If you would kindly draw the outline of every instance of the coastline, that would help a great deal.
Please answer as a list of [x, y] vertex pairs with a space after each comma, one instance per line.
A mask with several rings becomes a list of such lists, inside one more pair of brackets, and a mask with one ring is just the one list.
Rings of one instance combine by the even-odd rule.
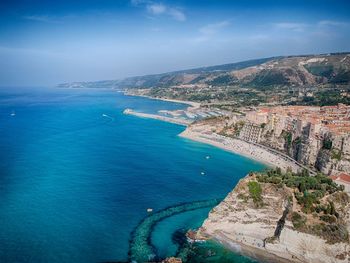
[[218, 148], [240, 155], [259, 162], [264, 164], [270, 167], [279, 167], [285, 171], [290, 167], [294, 172], [300, 169], [297, 165], [291, 162], [286, 160], [279, 156], [271, 153], [266, 150], [259, 147], [253, 144], [237, 139], [223, 136], [213, 133], [207, 133], [195, 130], [188, 126], [186, 130], [179, 134], [179, 136], [185, 138], [195, 141], [211, 145]]
[[234, 242], [223, 234], [224, 233], [218, 233], [218, 234], [214, 236], [210, 236], [210, 239], [220, 244], [226, 248], [234, 252], [255, 260], [257, 260], [258, 259], [260, 263], [291, 263], [292, 261], [286, 259], [279, 256], [255, 247], [251, 246], [248, 245], [242, 242], [237, 242], [239, 241]]
[[146, 95], [141, 95], [124, 92], [124, 95], [131, 96], [142, 97], [147, 98], [153, 100], [159, 100], [169, 102], [184, 104], [191, 106], [193, 108], [199, 108], [201, 104], [202, 103], [190, 101], [186, 101], [173, 99], [163, 98], [157, 97], [153, 97]]
[[[245, 199], [241, 197], [250, 194], [249, 184], [252, 182], [257, 182], [256, 175], [248, 175], [241, 179], [235, 187], [220, 204], [211, 210], [207, 218], [197, 232], [195, 238], [204, 240], [209, 239], [217, 242], [229, 249], [240, 254], [259, 260], [259, 262], [311, 262], [315, 263], [342, 262], [348, 262], [348, 256], [349, 246], [347, 235], [343, 239], [333, 240], [335, 233], [330, 234], [315, 232], [305, 232], [295, 227], [293, 220], [293, 213], [301, 213], [301, 206], [295, 197], [295, 188], [290, 188], [285, 185], [281, 187], [277, 184], [265, 183], [260, 183], [261, 189], [261, 197], [264, 203], [263, 207], [257, 207], [252, 198]], [[344, 206], [339, 214], [339, 218], [344, 221], [344, 227], [349, 229], [349, 212], [348, 208], [349, 204], [336, 203], [334, 207]], [[318, 222], [313, 221], [315, 217], [313, 215], [310, 227], [318, 225]], [[331, 192], [327, 192], [329, 198], [336, 196]], [[332, 238], [332, 242], [328, 241]]]
[[[123, 113], [145, 118], [149, 118], [181, 125], [187, 128], [177, 136], [213, 146], [229, 152], [243, 156], [247, 158], [264, 164], [269, 167], [280, 167], [284, 172], [290, 167], [294, 173], [302, 169], [296, 163], [286, 159], [277, 154], [274, 154], [269, 151], [251, 143], [237, 139], [216, 134], [207, 129], [193, 128], [191, 127], [192, 121], [188, 121], [183, 119], [172, 118], [153, 114], [135, 112], [127, 108]], [[130, 96], [145, 97], [145, 98], [185, 104], [190, 105], [190, 107], [200, 107], [200, 103], [177, 100], [162, 98], [156, 98], [144, 95], [137, 95], [124, 93], [125, 95]]]
[[202, 103], [187, 101], [178, 100], [174, 99], [158, 98], [155, 97], [143, 96], [150, 99], [160, 100], [170, 102], [177, 103], [186, 104], [194, 108], [199, 108], [201, 104]]
[[[258, 162], [262, 163], [269, 167], [280, 167], [284, 172], [290, 167], [293, 172], [298, 172], [302, 168], [302, 165], [293, 160], [288, 159], [284, 156], [267, 148], [235, 138], [225, 136], [215, 133], [209, 125], [200, 123], [191, 124], [191, 123], [184, 124], [187, 128], [177, 136], [194, 141], [207, 144], [235, 154], [237, 154]], [[279, 262], [283, 263], [298, 262], [303, 262], [295, 251], [299, 250], [292, 246], [287, 257], [283, 254], [286, 253], [285, 248], [274, 244], [268, 244], [266, 248], [252, 245], [261, 237], [253, 230], [251, 237], [248, 232], [244, 234], [244, 238], [240, 240], [237, 237], [233, 236], [224, 230], [231, 230], [225, 228], [226, 220], [222, 231], [215, 231], [215, 225], [217, 221], [213, 220], [213, 231], [204, 231], [206, 237], [234, 252], [248, 257], [253, 259], [257, 259], [261, 262]], [[131, 113], [136, 116], [155, 119], [175, 123], [177, 119], [165, 117], [154, 114]], [[290, 235], [295, 233], [287, 228], [285, 228], [283, 233], [280, 238], [282, 243], [286, 242], [290, 239]], [[210, 216], [223, 202], [224, 204], [226, 199], [213, 209], [202, 226], [205, 230], [207, 227], [205, 222], [210, 221]], [[315, 239], [306, 234], [302, 236], [300, 240], [315, 241]], [[316, 246], [324, 244], [321, 241], [317, 240]], [[274, 231], [269, 228], [265, 231]], [[234, 203], [232, 200], [228, 203]], [[247, 242], [252, 239], [251, 243]], [[128, 111], [126, 114], [130, 114]], [[184, 119], [179, 119], [184, 121]], [[240, 227], [238, 223], [238, 228]]]

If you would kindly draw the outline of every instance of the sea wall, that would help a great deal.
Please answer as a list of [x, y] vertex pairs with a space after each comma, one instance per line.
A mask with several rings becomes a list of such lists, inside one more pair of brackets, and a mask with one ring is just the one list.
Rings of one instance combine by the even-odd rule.
[[144, 113], [134, 111], [130, 109], [126, 109], [123, 113], [127, 115], [131, 115], [139, 117], [144, 118], [154, 119], [162, 121], [176, 124], [186, 126], [190, 125], [192, 122], [192, 121], [185, 119], [181, 118], [177, 118], [162, 116], [161, 115]]

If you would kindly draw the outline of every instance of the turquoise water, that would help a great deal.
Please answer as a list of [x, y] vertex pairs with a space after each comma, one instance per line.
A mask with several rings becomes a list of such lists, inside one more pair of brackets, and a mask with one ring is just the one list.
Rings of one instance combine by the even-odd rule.
[[[98, 262], [127, 260], [130, 234], [137, 225], [147, 214], [146, 208], [157, 210], [180, 203], [215, 198], [223, 198], [246, 173], [252, 170], [263, 169], [263, 165], [240, 156], [228, 153], [210, 146], [194, 142], [177, 136], [184, 128], [173, 124], [123, 115], [122, 111], [126, 108], [152, 113], [162, 109], [175, 109], [185, 107], [180, 104], [127, 96], [112, 91], [80, 90], [43, 91], [26, 89], [13, 91], [1, 89], [0, 97], [0, 262]], [[171, 235], [176, 229], [197, 226], [205, 219], [208, 210], [203, 209], [167, 219], [156, 226], [151, 239], [162, 257], [170, 255], [177, 249], [171, 241]], [[205, 176], [200, 174], [205, 170]]]
[[157, 247], [159, 256], [164, 257], [168, 255], [172, 255], [176, 254], [178, 247], [172, 241], [172, 235], [176, 230], [189, 228], [188, 226], [193, 229], [200, 227], [204, 220], [207, 216], [211, 208], [205, 208], [197, 210], [194, 211], [186, 212], [182, 214], [171, 217], [157, 224], [152, 235], [152, 240], [153, 244]]

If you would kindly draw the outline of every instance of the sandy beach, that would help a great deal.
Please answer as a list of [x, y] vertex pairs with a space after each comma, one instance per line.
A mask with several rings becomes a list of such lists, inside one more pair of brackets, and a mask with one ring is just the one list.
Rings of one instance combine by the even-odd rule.
[[263, 163], [271, 167], [279, 167], [283, 170], [287, 170], [288, 167], [292, 168], [293, 171], [301, 170], [299, 166], [293, 162], [282, 157], [258, 146], [249, 143], [241, 140], [219, 135], [209, 131], [206, 131], [198, 127], [189, 127], [184, 131], [179, 136], [190, 139], [196, 141], [208, 144], [246, 157]]
[[[223, 136], [212, 132], [208, 126], [204, 125], [191, 125], [192, 121], [184, 119], [167, 117], [154, 114], [150, 114], [135, 112], [131, 110], [125, 110], [124, 113], [144, 118], [150, 118], [186, 126], [186, 130], [182, 132], [179, 136], [185, 138], [195, 141], [211, 145], [233, 153], [235, 153], [265, 164], [270, 167], [279, 167], [285, 172], [289, 167], [294, 172], [300, 171], [302, 168], [306, 168], [291, 158], [283, 155], [274, 150], [234, 138]], [[162, 98], [156, 98], [143, 95], [142, 96], [147, 98], [179, 103], [190, 105], [191, 107], [196, 108], [200, 107], [200, 103], [194, 102], [177, 100]], [[133, 96], [140, 96], [142, 95], [135, 95], [129, 94]]]
[[130, 93], [126, 93], [124, 92], [125, 95], [130, 96], [144, 97], [153, 100], [160, 100], [170, 102], [177, 103], [186, 104], [194, 108], [199, 108], [201, 104], [199, 102], [187, 101], [172, 99], [156, 97], [153, 97], [145, 95], [139, 95]]

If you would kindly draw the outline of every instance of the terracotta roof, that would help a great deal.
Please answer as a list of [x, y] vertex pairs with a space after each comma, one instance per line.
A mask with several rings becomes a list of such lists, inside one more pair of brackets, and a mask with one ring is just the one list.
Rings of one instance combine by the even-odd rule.
[[330, 177], [332, 180], [337, 181], [342, 181], [342, 182], [350, 184], [350, 175], [349, 175], [345, 173], [339, 173], [339, 174], [331, 176]]
[[266, 113], [270, 112], [270, 109], [268, 108], [261, 108], [260, 111], [264, 113]]

